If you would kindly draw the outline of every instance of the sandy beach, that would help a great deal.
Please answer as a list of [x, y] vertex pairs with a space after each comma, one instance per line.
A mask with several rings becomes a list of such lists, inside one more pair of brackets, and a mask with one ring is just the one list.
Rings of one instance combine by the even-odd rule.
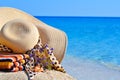
[[66, 56], [63, 62], [63, 65], [68, 73], [69, 74], [71, 75], [78, 80], [120, 80], [120, 71], [112, 69], [113, 68], [109, 68], [104, 65], [101, 64], [94, 61], [85, 60], [81, 59], [78, 59], [74, 57], [66, 55]]

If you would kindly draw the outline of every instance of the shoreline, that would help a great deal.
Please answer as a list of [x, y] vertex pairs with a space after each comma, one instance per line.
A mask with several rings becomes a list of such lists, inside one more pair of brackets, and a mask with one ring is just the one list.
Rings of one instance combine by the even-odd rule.
[[120, 71], [118, 70], [113, 69], [106, 66], [101, 63], [96, 62], [91, 60], [80, 59], [69, 55], [66, 55], [62, 63], [64, 68], [65, 68], [68, 74], [69, 74], [78, 80], [120, 80], [120, 76], [118, 75], [120, 75]]

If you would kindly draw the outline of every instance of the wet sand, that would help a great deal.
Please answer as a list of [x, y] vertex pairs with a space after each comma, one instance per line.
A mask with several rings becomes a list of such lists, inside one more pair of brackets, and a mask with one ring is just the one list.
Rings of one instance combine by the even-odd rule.
[[106, 66], [94, 61], [87, 60], [74, 58], [75, 57], [69, 56], [68, 55], [66, 56], [65, 57], [62, 63], [68, 74], [72, 75], [72, 76], [78, 80], [120, 80], [120, 71], [107, 67]]

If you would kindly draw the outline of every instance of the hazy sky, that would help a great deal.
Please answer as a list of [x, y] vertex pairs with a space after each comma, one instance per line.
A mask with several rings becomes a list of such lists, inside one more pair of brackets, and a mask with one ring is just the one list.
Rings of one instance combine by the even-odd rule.
[[107, 16], [114, 17], [112, 16], [119, 17], [120, 17], [120, 0], [0, 0], [0, 5], [1, 7], [4, 6], [12, 7], [20, 9], [35, 16]]

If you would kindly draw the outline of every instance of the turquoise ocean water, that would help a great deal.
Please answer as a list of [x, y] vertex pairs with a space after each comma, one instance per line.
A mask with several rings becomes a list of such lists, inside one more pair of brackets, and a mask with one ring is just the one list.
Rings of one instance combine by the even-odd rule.
[[110, 64], [115, 65], [119, 67], [120, 65], [120, 18], [108, 17], [43, 17], [37, 16], [35, 17], [41, 20], [47, 24], [55, 27], [62, 30], [67, 33], [68, 39], [68, 48], [66, 54], [69, 55], [76, 57], [79, 59], [88, 59], [100, 62], [107, 64]]

